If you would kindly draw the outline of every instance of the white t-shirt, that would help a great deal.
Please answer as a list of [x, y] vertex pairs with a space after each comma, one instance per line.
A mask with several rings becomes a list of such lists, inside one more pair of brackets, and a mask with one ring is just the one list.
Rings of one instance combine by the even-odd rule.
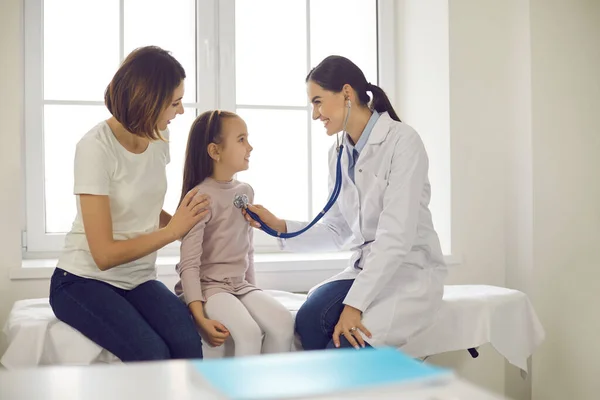
[[[131, 153], [118, 142], [108, 124], [104, 120], [86, 133], [78, 143], [76, 149], [74, 167], [74, 192], [77, 203], [77, 214], [71, 230], [66, 236], [64, 249], [58, 261], [58, 267], [77, 276], [104, 281], [117, 287], [129, 290], [149, 280], [156, 278], [156, 252], [150, 254], [137, 260], [103, 271], [97, 267], [90, 252], [82, 221], [79, 194], [105, 195], [109, 197], [114, 240], [130, 239], [157, 230], [167, 188], [166, 167], [170, 160], [169, 144], [161, 141], [151, 142], [146, 150], [140, 154]], [[164, 131], [162, 136], [168, 139], [168, 131]]]

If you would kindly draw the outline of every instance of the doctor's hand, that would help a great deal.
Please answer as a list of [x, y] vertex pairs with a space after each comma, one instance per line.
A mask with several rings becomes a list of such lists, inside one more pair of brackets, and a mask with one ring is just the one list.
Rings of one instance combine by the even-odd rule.
[[[248, 204], [248, 209], [252, 212], [256, 214], [265, 224], [278, 232], [283, 233], [287, 233], [287, 227], [285, 221], [278, 218], [274, 215], [267, 209], [260, 205], [252, 205]], [[256, 221], [247, 213], [245, 209], [242, 209], [242, 212], [247, 221], [255, 228], [260, 229], [260, 224]]]
[[333, 335], [333, 341], [335, 346], [339, 348], [340, 346], [340, 335], [344, 335], [351, 345], [356, 348], [365, 347], [365, 343], [360, 333], [361, 332], [370, 339], [372, 337], [371, 333], [365, 328], [361, 321], [362, 312], [356, 308], [346, 305], [345, 306], [335, 327]]
[[202, 336], [211, 346], [216, 347], [221, 346], [229, 336], [229, 332], [224, 325], [217, 321], [206, 318], [204, 318], [197, 322], [201, 330]]

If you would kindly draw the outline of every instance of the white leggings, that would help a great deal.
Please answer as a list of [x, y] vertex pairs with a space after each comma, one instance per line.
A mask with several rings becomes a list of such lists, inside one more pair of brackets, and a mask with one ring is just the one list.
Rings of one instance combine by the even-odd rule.
[[[235, 350], [235, 356], [242, 356], [257, 355], [263, 353], [275, 353], [291, 351], [294, 334], [294, 323], [291, 313], [280, 303], [268, 294], [262, 291], [256, 290], [239, 297], [226, 293], [218, 293], [210, 296], [205, 304], [205, 310], [207, 317], [220, 322], [228, 329], [234, 342]], [[264, 333], [264, 343], [262, 337]]]

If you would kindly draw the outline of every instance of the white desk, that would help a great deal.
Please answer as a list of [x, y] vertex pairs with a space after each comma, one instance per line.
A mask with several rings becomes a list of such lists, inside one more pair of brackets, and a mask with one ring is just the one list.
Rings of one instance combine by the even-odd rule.
[[[126, 400], [138, 399], [145, 400], [160, 400], [175, 399], [179, 400], [220, 399], [206, 384], [193, 377], [191, 364], [185, 361], [168, 361], [164, 362], [141, 363], [122, 365], [99, 365], [79, 367], [47, 367], [9, 371], [0, 371], [0, 400]], [[402, 399], [407, 400], [502, 400], [503, 398], [480, 390], [463, 381], [455, 381], [445, 388], [442, 393], [437, 389], [424, 389], [408, 392], [402, 391]], [[398, 399], [399, 393], [392, 388], [360, 392], [346, 393], [333, 397], [320, 397], [311, 399]]]

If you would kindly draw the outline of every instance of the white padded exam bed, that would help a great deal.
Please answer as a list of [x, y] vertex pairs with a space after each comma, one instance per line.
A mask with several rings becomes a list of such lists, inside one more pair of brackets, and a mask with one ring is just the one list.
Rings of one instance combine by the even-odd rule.
[[[401, 350], [414, 357], [421, 358], [451, 351], [469, 350], [473, 358], [477, 356], [476, 348], [489, 343], [508, 361], [522, 370], [527, 372], [527, 360], [544, 338], [544, 331], [528, 298], [524, 293], [514, 290], [486, 285], [450, 285], [445, 287], [443, 305], [433, 325], [410, 340]], [[55, 318], [48, 302], [48, 298], [16, 301], [3, 330], [9, 346], [0, 361], [6, 369], [13, 369], [46, 365], [85, 365], [99, 363], [120, 362], [116, 357], [89, 340], [77, 331]], [[295, 315], [307, 296], [279, 291], [268, 291]], [[213, 348], [205, 345], [205, 357], [212, 358], [232, 355], [232, 344], [227, 341], [224, 346]]]

